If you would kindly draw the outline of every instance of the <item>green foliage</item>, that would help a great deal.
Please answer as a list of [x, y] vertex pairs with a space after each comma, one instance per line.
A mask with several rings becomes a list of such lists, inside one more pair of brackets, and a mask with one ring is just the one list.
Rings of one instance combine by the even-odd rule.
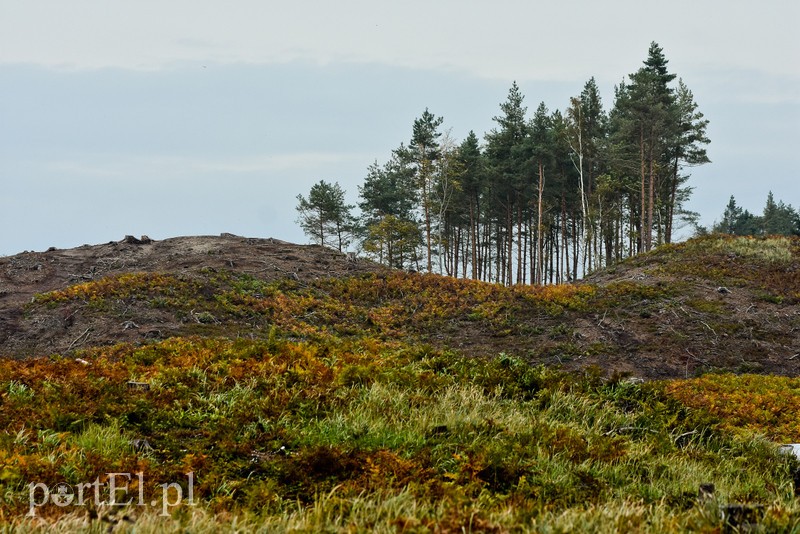
[[313, 185], [307, 199], [301, 195], [297, 196], [298, 204], [296, 208], [299, 213], [298, 222], [305, 233], [317, 243], [324, 246], [328, 243], [337, 247], [339, 251], [346, 249], [351, 240], [355, 227], [355, 220], [350, 212], [354, 206], [345, 204], [345, 193], [338, 183], [330, 184], [321, 179], [317, 184]]
[[[603, 285], [505, 286], [443, 276], [389, 272], [345, 279], [265, 281], [251, 275], [208, 271], [180, 277], [163, 274], [139, 274], [101, 279], [38, 296], [30, 309], [39, 312], [60, 305], [113, 307], [117, 301], [163, 302], [166, 309], [184, 310], [190, 327], [207, 327], [236, 338], [180, 336], [157, 342], [82, 349], [72, 356], [0, 361], [0, 521], [24, 532], [40, 528], [25, 516], [30, 482], [79, 484], [113, 472], [146, 473], [146, 502], [160, 499], [158, 483], [185, 480], [186, 472], [196, 473], [196, 507], [179, 507], [166, 519], [151, 507], [133, 507], [106, 518], [129, 514], [136, 531], [403, 531], [609, 531], [674, 532], [720, 530], [719, 504], [738, 503], [763, 506], [765, 531], [791, 531], [800, 525], [800, 507], [792, 489], [798, 461], [777, 451], [776, 443], [800, 441], [800, 384], [793, 378], [707, 374], [691, 380], [641, 383], [591, 368], [573, 374], [532, 364], [522, 356], [488, 350], [469, 357], [448, 348], [441, 338], [456, 324], [459, 337], [518, 335], [530, 353], [568, 360], [615, 353], [602, 339], [581, 340], [579, 320], [624, 322], [627, 317], [647, 318], [679, 310], [703, 321], [714, 337], [729, 333], [725, 300], [678, 298], [686, 284], [745, 281], [786, 306], [800, 298], [800, 279], [792, 268], [800, 254], [797, 238], [707, 237], [654, 250], [629, 262], [639, 276]], [[51, 529], [96, 531], [101, 526], [70, 509], [47, 506], [37, 521]], [[696, 498], [699, 484], [713, 481], [718, 493], [710, 505]], [[679, 339], [663, 331], [664, 347]], [[654, 271], [671, 275], [660, 280], [648, 275]]]
[[[195, 472], [197, 508], [178, 508], [166, 524], [151, 507], [135, 510], [137, 529], [219, 529], [234, 517], [242, 530], [268, 530], [365, 528], [389, 531], [400, 525], [422, 529], [479, 528], [485, 530], [571, 528], [579, 523], [605, 530], [637, 525], [646, 531], [678, 531], [693, 525], [718, 526], [694, 497], [700, 482], [715, 481], [719, 502], [740, 501], [765, 504], [767, 524], [789, 527], [798, 510], [790, 494], [791, 461], [754, 433], [728, 430], [742, 427], [757, 432], [777, 423], [778, 437], [791, 438], [797, 431], [797, 409], [781, 397], [797, 397], [792, 380], [705, 378], [671, 384], [638, 384], [619, 379], [605, 380], [595, 373], [565, 374], [507, 356], [468, 359], [427, 347], [383, 343], [367, 337], [359, 341], [299, 342], [179, 338], [141, 347], [125, 345], [87, 350], [80, 354], [89, 366], [65, 358], [0, 362], [0, 382], [4, 387], [0, 442], [0, 488], [6, 497], [0, 504], [0, 517], [29, 529], [34, 525], [23, 522], [29, 481], [78, 483], [111, 472], [144, 472], [148, 480], [171, 481]], [[51, 506], [40, 511], [53, 526], [74, 524], [69, 510]], [[734, 419], [736, 401], [754, 398], [769, 409]], [[60, 421], [79, 413], [83, 424], [59, 430]], [[131, 444], [135, 438], [146, 439], [153, 449], [144, 452]], [[149, 389], [129, 389], [127, 381], [149, 383]], [[19, 398], [20, 382], [35, 394]], [[150, 487], [146, 499], [158, 497]]]
[[[668, 69], [668, 60], [659, 44], [651, 42], [644, 64], [616, 87], [613, 105], [606, 114], [595, 78], [588, 79], [579, 96], [570, 99], [568, 109], [560, 110], [540, 103], [530, 118], [521, 87], [513, 82], [490, 131], [484, 133], [484, 147], [472, 131], [461, 141], [451, 139], [443, 128], [444, 120], [427, 109], [412, 123], [410, 139], [392, 151], [387, 162], [370, 164], [359, 191], [361, 215], [356, 232], [360, 247], [379, 263], [512, 285], [522, 283], [540, 284], [569, 281], [664, 243], [671, 243], [678, 219], [693, 223], [698, 215], [684, 209], [691, 193], [689, 168], [707, 163], [707, 121], [686, 84]], [[335, 232], [327, 223], [350, 211], [337, 187], [320, 180], [307, 198], [299, 196], [300, 225], [315, 241], [324, 244]], [[335, 234], [342, 250], [341, 227], [337, 221]], [[776, 229], [784, 224], [774, 217]]]
[[771, 190], [768, 195], [762, 216], [754, 215], [738, 206], [734, 197], [732, 195], [723, 214], [722, 220], [713, 226], [712, 231], [732, 235], [747, 236], [800, 235], [800, 214], [790, 205], [785, 205], [783, 201], [775, 202]]

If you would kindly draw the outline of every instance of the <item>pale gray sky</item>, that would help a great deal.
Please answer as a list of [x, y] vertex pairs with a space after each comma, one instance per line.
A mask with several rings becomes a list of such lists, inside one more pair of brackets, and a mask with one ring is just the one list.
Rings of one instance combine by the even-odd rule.
[[563, 108], [592, 75], [598, 80], [608, 110], [614, 85], [639, 67], [652, 40], [662, 45], [672, 71], [683, 77], [709, 121], [711, 164], [694, 171], [695, 196], [690, 204], [708, 224], [720, 215], [730, 193], [752, 211], [761, 211], [768, 190], [796, 207], [800, 204], [794, 160], [800, 141], [800, 49], [794, 32], [800, 17], [800, 2], [793, 0], [750, 1], [732, 0], [569, 2], [491, 1], [254, 1], [160, 0], [114, 1], [0, 0], [0, 254], [117, 240], [128, 234], [147, 234], [156, 239], [177, 235], [227, 232], [305, 241], [295, 223], [294, 198], [320, 179], [341, 182], [354, 202], [369, 162], [386, 160], [391, 149], [410, 138], [412, 121], [428, 106], [460, 140], [472, 128], [480, 137], [489, 129], [513, 79], [519, 82], [531, 112], [543, 100], [550, 109]]

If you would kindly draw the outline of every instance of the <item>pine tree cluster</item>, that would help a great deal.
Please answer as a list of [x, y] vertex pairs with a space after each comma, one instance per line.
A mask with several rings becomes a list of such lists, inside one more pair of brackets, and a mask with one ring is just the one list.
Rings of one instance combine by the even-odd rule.
[[612, 110], [605, 112], [594, 77], [588, 81], [579, 96], [571, 98], [565, 111], [550, 111], [543, 101], [529, 118], [520, 87], [514, 82], [494, 121], [496, 126], [481, 139], [472, 131], [459, 143], [442, 130], [443, 120], [427, 110], [413, 123], [411, 140], [392, 151], [388, 162], [371, 164], [359, 193], [360, 217], [353, 218], [342, 197], [334, 209], [299, 196], [300, 222], [307, 234], [320, 244], [343, 243], [340, 237], [331, 241], [334, 227], [345, 228], [366, 254], [387, 265], [510, 284], [564, 282], [672, 240], [677, 224], [697, 216], [683, 209], [691, 193], [689, 168], [709, 162], [705, 120], [687, 86], [670, 71], [660, 45], [651, 43], [644, 65], [617, 85]]

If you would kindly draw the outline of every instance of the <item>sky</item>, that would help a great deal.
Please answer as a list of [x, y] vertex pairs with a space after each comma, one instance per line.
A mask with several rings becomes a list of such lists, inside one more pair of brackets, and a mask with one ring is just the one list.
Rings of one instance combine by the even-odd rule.
[[456, 0], [219, 1], [201, 0], [0, 0], [0, 255], [100, 243], [145, 234], [155, 239], [186, 235], [233, 234], [308, 242], [296, 223], [296, 197], [320, 180], [340, 183], [354, 204], [370, 163], [387, 161], [393, 148], [410, 139], [412, 123], [426, 108], [444, 119], [443, 128], [459, 141], [472, 129], [482, 140], [514, 80], [519, 84], [531, 115], [540, 102], [562, 111], [591, 76], [598, 82], [606, 111], [613, 105], [613, 87], [640, 67], [652, 40], [662, 46], [671, 71], [685, 80], [708, 124], [710, 164], [692, 169], [693, 195], [686, 208], [699, 212], [705, 226], [719, 219], [731, 194], [745, 208], [760, 214], [769, 191], [788, 204], [800, 207], [796, 157], [800, 143], [800, 47], [796, 34], [800, 3], [795, 0], [677, 0], [670, 2], [643, 0], [480, 1]]

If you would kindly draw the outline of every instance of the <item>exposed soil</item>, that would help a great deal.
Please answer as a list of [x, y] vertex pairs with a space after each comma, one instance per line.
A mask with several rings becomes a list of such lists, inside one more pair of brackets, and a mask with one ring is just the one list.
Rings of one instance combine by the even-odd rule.
[[[586, 279], [601, 292], [622, 284], [631, 284], [623, 305], [600, 299], [597, 307], [586, 311], [568, 311], [558, 317], [524, 309], [514, 319], [514, 328], [501, 331], [485, 322], [468, 320], [466, 313], [427, 331], [414, 330], [415, 339], [471, 355], [511, 353], [539, 363], [572, 369], [595, 365], [610, 373], [624, 373], [649, 379], [687, 377], [718, 370], [796, 375], [800, 372], [800, 298], [784, 298], [778, 294], [800, 295], [800, 261], [763, 273], [738, 258], [721, 255], [687, 259], [665, 253], [636, 258]], [[208, 279], [210, 273], [243, 273], [265, 281], [288, 279], [307, 285], [316, 280], [388, 272], [385, 268], [364, 259], [356, 260], [334, 250], [314, 245], [297, 245], [274, 239], [255, 239], [224, 234], [220, 236], [180, 237], [157, 241], [129, 238], [107, 244], [41, 252], [27, 252], [0, 259], [0, 355], [11, 357], [43, 356], [56, 353], [65, 354], [80, 348], [124, 342], [144, 343], [177, 335], [198, 334], [237, 336], [266, 336], [264, 323], [229, 318], [223, 325], [190, 309], [180, 318], [174, 310], [130, 299], [114, 303], [114, 313], [102, 313], [71, 301], [52, 306], [30, 305], [36, 295], [113, 275], [134, 272], [166, 273], [188, 279]], [[684, 270], [662, 268], [680, 261], [686, 262]], [[727, 275], [710, 275], [712, 266]]]
[[131, 315], [121, 322], [117, 318], [85, 317], [81, 310], [66, 306], [46, 313], [28, 314], [25, 309], [35, 295], [115, 274], [134, 272], [172, 273], [188, 276], [205, 269], [252, 274], [263, 280], [291, 279], [307, 281], [322, 277], [339, 277], [383, 270], [381, 266], [366, 260], [349, 261], [346, 254], [318, 245], [298, 245], [275, 239], [246, 238], [229, 234], [217, 236], [176, 237], [157, 241], [143, 236], [141, 240], [129, 236], [118, 242], [62, 250], [52, 249], [45, 252], [25, 252], [12, 256], [0, 258], [0, 355], [15, 357], [63, 352], [77, 347], [164, 338], [179, 332], [182, 326], [170, 311], [133, 306]]

